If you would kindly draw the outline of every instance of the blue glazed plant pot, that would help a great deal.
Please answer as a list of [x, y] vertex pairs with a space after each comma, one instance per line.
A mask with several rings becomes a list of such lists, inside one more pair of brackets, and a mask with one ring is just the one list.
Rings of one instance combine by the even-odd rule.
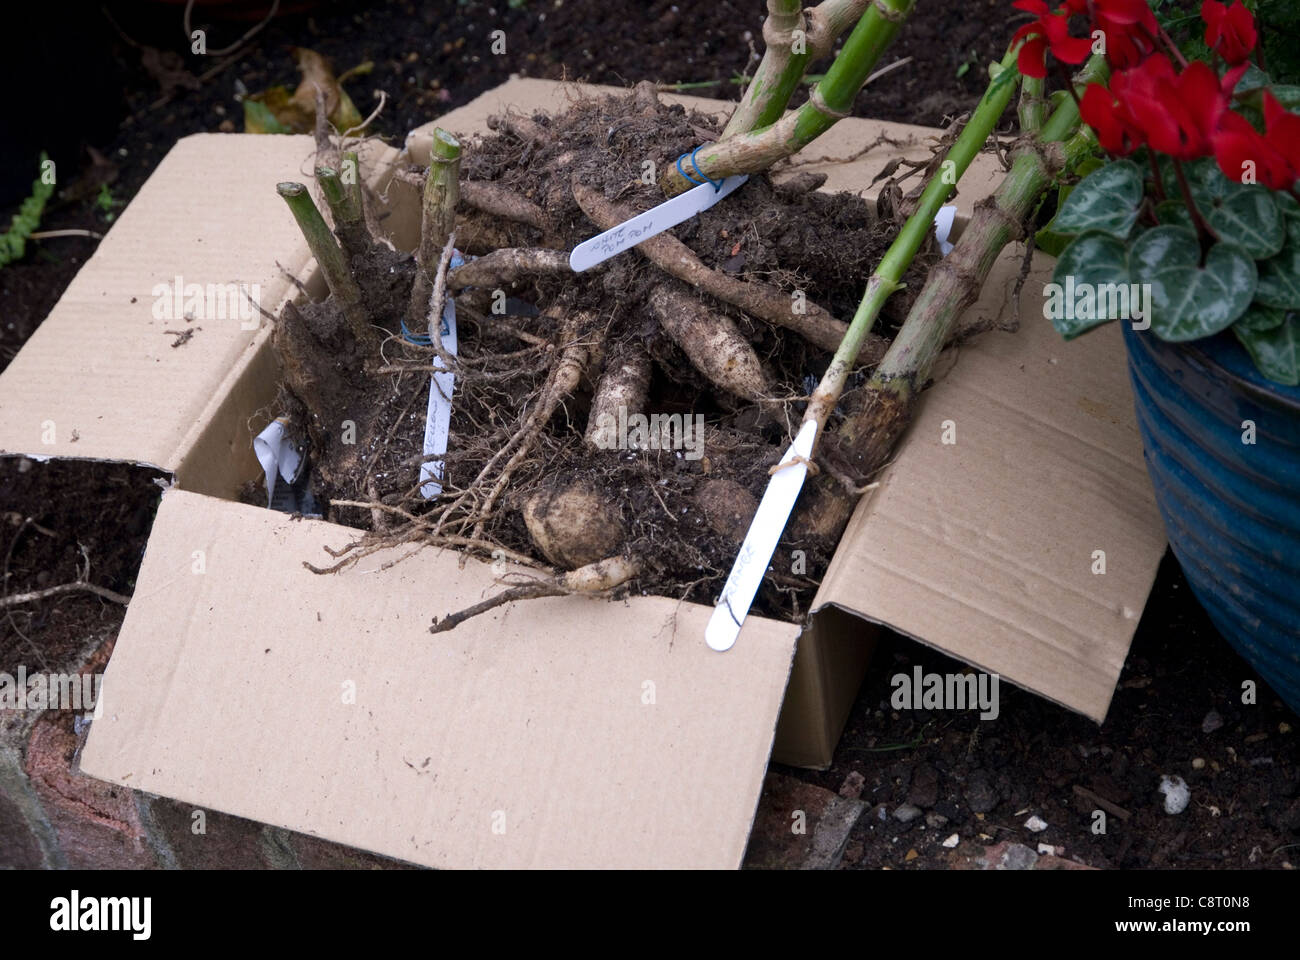
[[1167, 343], [1123, 323], [1138, 422], [1148, 469], [1170, 543], [1194, 593], [1219, 631], [1295, 711], [1300, 713], [1300, 389], [1283, 386], [1263, 378], [1231, 332], [1188, 344]]

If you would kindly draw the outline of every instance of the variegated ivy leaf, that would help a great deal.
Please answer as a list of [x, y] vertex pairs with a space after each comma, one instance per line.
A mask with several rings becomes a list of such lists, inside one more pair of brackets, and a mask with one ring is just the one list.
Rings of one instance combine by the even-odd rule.
[[1156, 215], [1162, 225], [1178, 225], [1194, 230], [1194, 223], [1186, 206], [1183, 202], [1176, 200], [1167, 200], [1158, 204], [1156, 208]]
[[[1117, 314], [1129, 311], [1129, 278], [1125, 245], [1121, 240], [1102, 232], [1094, 231], [1079, 236], [1062, 252], [1056, 263], [1051, 284], [1045, 288], [1044, 314], [1065, 339], [1072, 339], [1108, 321], [1122, 318]], [[1123, 307], [1117, 311], [1116, 306], [1122, 303]]]
[[1288, 193], [1276, 192], [1274, 195], [1274, 199], [1283, 215], [1288, 218], [1296, 218], [1300, 217], [1300, 202], [1295, 197]]
[[1208, 205], [1198, 199], [1199, 210], [1222, 242], [1236, 245], [1256, 259], [1272, 257], [1281, 250], [1286, 238], [1283, 218], [1271, 190], [1256, 184], [1239, 184], [1229, 180], [1220, 173], [1218, 177], [1210, 179], [1206, 193], [1209, 198]]
[[1056, 232], [1081, 234], [1091, 231], [1099, 231], [1122, 239], [1127, 237], [1137, 219], [1143, 194], [1143, 176], [1140, 168], [1130, 160], [1120, 160], [1108, 164], [1090, 174], [1075, 186], [1054, 219], [1053, 228]]
[[[1281, 249], [1285, 238], [1284, 218], [1275, 193], [1260, 185], [1235, 183], [1224, 175], [1213, 158], [1205, 157], [1183, 164], [1183, 174], [1198, 210], [1222, 242], [1236, 245], [1256, 259], [1271, 257]], [[1161, 177], [1168, 204], [1185, 205], [1174, 163], [1161, 157]], [[1165, 204], [1161, 204], [1161, 222], [1169, 222], [1163, 214]], [[1185, 214], [1190, 222], [1190, 213]]]
[[1252, 357], [1258, 370], [1269, 379], [1288, 386], [1300, 386], [1300, 314], [1288, 311], [1283, 322], [1269, 329], [1262, 330], [1243, 327], [1238, 323], [1233, 328], [1235, 335]]
[[1280, 254], [1258, 263], [1259, 279], [1255, 297], [1256, 301], [1266, 306], [1288, 309], [1300, 309], [1300, 218], [1286, 217], [1288, 239]]
[[[1243, 314], [1253, 299], [1257, 281], [1257, 272], [1254, 260], [1238, 248], [1220, 242], [1210, 249], [1204, 264], [1180, 262], [1159, 267], [1141, 280], [1151, 283], [1150, 317], [1153, 331], [1163, 340], [1180, 342], [1199, 339], [1222, 331]], [[1140, 238], [1139, 242], [1160, 230], [1179, 230], [1183, 228], [1169, 227], [1149, 231]]]
[[1246, 311], [1234, 324], [1234, 329], [1242, 329], [1254, 332], [1261, 332], [1270, 330], [1282, 324], [1287, 316], [1287, 311], [1261, 305], [1257, 300], [1250, 305]]
[[1129, 269], [1134, 282], [1149, 283], [1158, 270], [1171, 266], [1196, 265], [1201, 254], [1195, 231], [1189, 227], [1176, 225], [1160, 225], [1144, 232], [1130, 245], [1128, 257]]

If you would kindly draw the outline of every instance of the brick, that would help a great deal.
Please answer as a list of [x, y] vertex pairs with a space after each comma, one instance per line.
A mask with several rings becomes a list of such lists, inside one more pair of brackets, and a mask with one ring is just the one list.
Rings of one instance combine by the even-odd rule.
[[281, 830], [282, 838], [294, 854], [300, 867], [311, 870], [321, 869], [332, 870], [343, 869], [366, 870], [396, 870], [419, 869], [413, 865], [308, 835]]
[[83, 775], [74, 767], [81, 739], [74, 729], [75, 716], [72, 712], [46, 711], [34, 722], [27, 747], [25, 770], [33, 790], [56, 837], [67, 866], [86, 869], [145, 868], [158, 866], [158, 860], [149, 845], [131, 791]]
[[45, 860], [39, 841], [17, 803], [4, 794], [0, 794], [0, 869], [35, 869], [45, 866]]
[[[272, 866], [264, 844], [264, 826], [257, 822], [169, 799], [137, 792], [137, 798], [145, 827], [156, 850], [170, 861], [167, 865], [185, 869], [234, 870], [265, 869]], [[197, 820], [193, 814], [200, 809], [203, 816]], [[201, 825], [203, 833], [195, 833], [195, 825]]]
[[[866, 806], [862, 801], [846, 797], [781, 774], [769, 773], [765, 781], [744, 864], [749, 869], [833, 869], [840, 863], [850, 834]], [[804, 832], [796, 832], [795, 828], [801, 824]]]

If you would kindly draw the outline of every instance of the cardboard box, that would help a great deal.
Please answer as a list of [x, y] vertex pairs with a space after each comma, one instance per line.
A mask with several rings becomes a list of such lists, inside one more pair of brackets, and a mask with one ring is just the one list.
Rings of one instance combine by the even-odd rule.
[[[429, 549], [386, 570], [380, 554], [338, 576], [320, 577], [303, 569], [356, 532], [233, 503], [239, 484], [259, 475], [250, 440], [263, 425], [277, 383], [267, 324], [156, 317], [158, 284], [257, 284], [261, 306], [273, 312], [294, 291], [276, 263], [300, 277], [314, 274], [307, 249], [272, 186], [279, 180], [308, 178], [312, 145], [308, 137], [195, 135], [177, 143], [0, 381], [0, 451], [150, 463], [172, 473], [105, 682], [105, 705], [81, 758], [92, 776], [432, 866], [737, 866], [741, 860], [768, 758], [810, 767], [828, 764], [866, 666], [878, 622], [1101, 721], [1165, 544], [1144, 468], [1117, 328], [1064, 344], [1041, 315], [1041, 288], [1051, 264], [1036, 260], [1020, 297], [1024, 321], [1018, 334], [988, 333], [947, 360], [879, 488], [862, 502], [826, 577], [808, 630], [751, 616], [732, 652], [715, 654], [702, 641], [709, 608], [653, 597], [608, 604], [570, 596], [505, 608], [435, 638], [426, 632], [431, 617], [478, 599], [493, 587], [489, 567]], [[815, 143], [805, 157], [839, 157], [878, 144], [852, 163], [827, 162], [828, 188], [862, 189], [891, 156], [923, 154], [931, 129], [848, 119]], [[461, 134], [479, 130], [492, 112], [560, 108], [572, 87], [515, 79], [437, 122]], [[368, 181], [388, 199], [387, 230], [408, 248], [418, 231], [415, 190], [391, 176], [398, 152], [375, 146], [363, 158]], [[968, 321], [1005, 317], [1021, 254], [1013, 248], [1003, 255]], [[962, 182], [961, 217], [999, 181], [998, 161], [984, 155]], [[172, 350], [162, 330], [201, 325], [186, 347]], [[683, 103], [718, 112], [726, 104], [679, 96]], [[1107, 574], [1093, 575], [1093, 551], [1106, 550]], [[428, 133], [415, 132], [408, 148], [417, 161]]]

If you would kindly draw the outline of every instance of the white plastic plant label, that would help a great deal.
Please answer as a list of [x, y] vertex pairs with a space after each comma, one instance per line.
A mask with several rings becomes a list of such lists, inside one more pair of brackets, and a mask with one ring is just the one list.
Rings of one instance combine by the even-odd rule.
[[[441, 457], [447, 451], [455, 374], [450, 370], [432, 374], [423, 447], [425, 457]], [[443, 487], [444, 463], [440, 459], [424, 462], [420, 469], [421, 493], [424, 498], [431, 499], [441, 494]], [[445, 303], [441, 319], [440, 336], [444, 350], [454, 357], [457, 353], [457, 330], [454, 300], [449, 295]], [[452, 258], [451, 266], [457, 266], [465, 261], [457, 254]], [[434, 356], [432, 366], [443, 367], [441, 359]]]
[[733, 646], [807, 476], [809, 460], [817, 433], [817, 422], [809, 421], [802, 425], [795, 439], [785, 453], [764, 494], [706, 629], [705, 638], [709, 648], [725, 652]]
[[954, 226], [957, 206], [949, 204], [941, 207], [934, 220], [936, 240], [941, 256], [946, 257], [955, 246], [948, 239]]
[[719, 188], [710, 183], [701, 184], [577, 245], [570, 254], [570, 268], [576, 272], [582, 272], [708, 209], [727, 196], [748, 180], [747, 174], [724, 178]]
[[280, 417], [270, 423], [253, 441], [254, 452], [264, 471], [269, 507], [273, 500], [277, 474], [290, 486], [296, 482], [303, 463], [301, 453], [295, 444], [286, 435], [287, 418]]

